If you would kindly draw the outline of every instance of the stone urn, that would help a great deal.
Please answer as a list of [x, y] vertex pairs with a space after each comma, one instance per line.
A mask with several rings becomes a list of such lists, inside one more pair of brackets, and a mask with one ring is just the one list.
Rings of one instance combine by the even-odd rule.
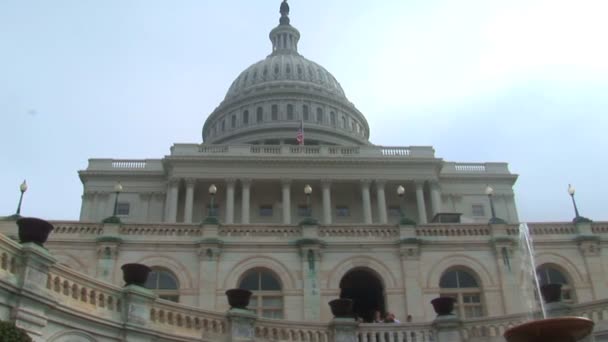
[[560, 302], [562, 293], [561, 288], [562, 290], [562, 284], [555, 283], [551, 283], [549, 284], [541, 285], [540, 288], [541, 295], [545, 302], [545, 303], [549, 303]]
[[17, 220], [18, 230], [19, 239], [22, 244], [31, 242], [37, 244], [41, 246], [46, 242], [50, 233], [54, 228], [52, 224], [45, 220], [37, 218], [25, 217]]
[[125, 286], [134, 285], [144, 287], [151, 269], [147, 266], [142, 264], [134, 263], [129, 263], [127, 264], [122, 264], [121, 268], [123, 272], [123, 279], [126, 283]]
[[431, 303], [438, 317], [439, 316], [444, 316], [451, 315], [453, 314], [454, 306], [455, 299], [452, 297], [439, 297], [432, 300], [431, 299]]
[[228, 302], [231, 308], [240, 309], [246, 309], [249, 303], [252, 293], [251, 291], [244, 289], [234, 288], [236, 289], [230, 289], [225, 292], [226, 296], [227, 296]]
[[346, 298], [340, 298], [332, 300], [328, 303], [330, 307], [332, 314], [337, 318], [353, 318], [353, 300]]
[[503, 335], [507, 342], [575, 342], [581, 340], [590, 334], [593, 330], [594, 322], [588, 319], [581, 317], [560, 317], [556, 318], [552, 318], [527, 322], [511, 328], [506, 331]]

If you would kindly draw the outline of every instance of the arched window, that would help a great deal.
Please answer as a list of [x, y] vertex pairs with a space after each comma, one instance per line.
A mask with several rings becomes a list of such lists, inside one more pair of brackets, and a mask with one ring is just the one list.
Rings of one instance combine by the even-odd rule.
[[152, 267], [152, 270], [149, 275], [145, 284], [145, 287], [149, 289], [154, 291], [159, 297], [159, 298], [176, 302], [179, 302], [179, 283], [176, 276], [171, 272], [165, 269], [156, 267]]
[[248, 308], [255, 311], [259, 316], [268, 318], [281, 319], [283, 316], [283, 296], [280, 282], [276, 276], [270, 271], [263, 269], [255, 269], [246, 273], [239, 283], [239, 288], [246, 289], [253, 292]]
[[336, 126], [336, 113], [333, 111], [331, 111], [330, 114], [330, 122], [332, 126]]
[[343, 129], [346, 129], [347, 127], [347, 120], [345, 116], [342, 116], [342, 125], [341, 125]]
[[455, 312], [459, 317], [464, 318], [479, 317], [483, 316], [483, 307], [481, 299], [481, 290], [475, 277], [467, 271], [460, 269], [453, 269], [445, 272], [441, 277], [439, 285], [441, 289], [441, 296], [452, 297], [455, 299]]
[[549, 284], [554, 283], [562, 284], [562, 300], [567, 303], [574, 303], [574, 295], [573, 290], [565, 274], [556, 267], [552, 265], [548, 264], [544, 264], [537, 268], [537, 273], [540, 286], [541, 285]]

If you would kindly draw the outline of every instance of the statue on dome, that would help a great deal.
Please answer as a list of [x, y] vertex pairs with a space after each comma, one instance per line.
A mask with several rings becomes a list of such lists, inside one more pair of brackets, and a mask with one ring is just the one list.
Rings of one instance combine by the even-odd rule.
[[290, 11], [290, 8], [287, 2], [287, 0], [283, 0], [280, 7], [280, 14], [283, 16], [288, 16]]

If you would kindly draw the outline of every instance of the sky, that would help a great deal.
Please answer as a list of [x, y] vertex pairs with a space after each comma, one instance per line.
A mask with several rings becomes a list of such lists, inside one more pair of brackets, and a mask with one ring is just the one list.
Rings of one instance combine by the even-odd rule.
[[[604, 197], [608, 190], [608, 116], [608, 46], [606, 42], [608, 1], [600, 0], [436, 0], [350, 1], [291, 0], [291, 22], [301, 33], [299, 53], [325, 67], [339, 80], [349, 99], [367, 117], [373, 144], [388, 146], [432, 145], [443, 160], [463, 162], [509, 162], [511, 171], [520, 176], [514, 188], [521, 221], [570, 221], [574, 215], [567, 189], [569, 182], [576, 186], [576, 198], [581, 214], [596, 221], [608, 220]], [[0, 216], [14, 213], [19, 199], [19, 184], [26, 178], [29, 186], [24, 198], [22, 214], [50, 219], [78, 220], [83, 187], [76, 172], [86, 168], [88, 158], [163, 158], [173, 143], [200, 143], [203, 122], [224, 97], [226, 90], [242, 70], [271, 53], [268, 32], [278, 24], [280, 0], [180, 1], [140, 0], [1, 0], [0, 11]]]

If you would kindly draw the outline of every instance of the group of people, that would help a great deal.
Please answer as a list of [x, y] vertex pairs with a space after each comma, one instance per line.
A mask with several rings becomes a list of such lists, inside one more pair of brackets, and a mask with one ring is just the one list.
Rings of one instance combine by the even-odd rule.
[[377, 310], [374, 312], [374, 316], [373, 323], [401, 323], [401, 321], [397, 319], [395, 315], [391, 312], [387, 312], [383, 317], [381, 310]]

